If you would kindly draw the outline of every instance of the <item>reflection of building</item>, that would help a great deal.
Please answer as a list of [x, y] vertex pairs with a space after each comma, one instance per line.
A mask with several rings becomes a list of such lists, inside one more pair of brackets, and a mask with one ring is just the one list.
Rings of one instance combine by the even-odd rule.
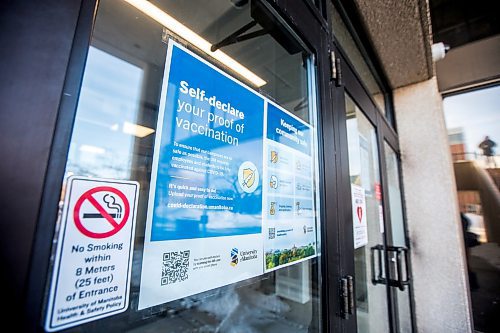
[[466, 147], [464, 134], [462, 128], [457, 128], [453, 129], [448, 129], [448, 138], [451, 152], [453, 161], [465, 160], [467, 157]]
[[461, 212], [472, 213], [482, 215], [480, 196], [478, 191], [458, 191], [458, 195], [459, 207]]
[[500, 204], [500, 192], [498, 187], [492, 179], [491, 175], [475, 161], [461, 161], [454, 163], [454, 170], [456, 181], [459, 202], [461, 211], [469, 213], [479, 214], [484, 216], [484, 223], [488, 240], [492, 242], [500, 243], [500, 224], [498, 224], [498, 216]]

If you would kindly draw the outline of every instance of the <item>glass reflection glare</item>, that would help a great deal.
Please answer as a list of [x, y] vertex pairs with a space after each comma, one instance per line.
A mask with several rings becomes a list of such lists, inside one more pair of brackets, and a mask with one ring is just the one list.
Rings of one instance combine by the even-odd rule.
[[135, 123], [139, 110], [143, 77], [143, 69], [94, 47], [90, 47], [88, 57], [87, 64], [80, 95], [76, 121], [78, 125], [74, 129], [68, 162], [68, 170], [78, 175], [93, 176], [104, 178], [126, 179], [130, 177], [132, 164], [133, 146], [136, 137], [147, 136], [155, 131], [144, 126], [138, 127]]

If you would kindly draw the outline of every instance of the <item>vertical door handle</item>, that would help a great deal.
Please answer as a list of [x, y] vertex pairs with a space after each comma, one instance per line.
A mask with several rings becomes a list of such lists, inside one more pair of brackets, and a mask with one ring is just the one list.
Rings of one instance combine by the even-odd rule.
[[370, 248], [371, 254], [371, 280], [374, 285], [381, 284], [386, 284], [386, 279], [383, 275], [384, 270], [383, 269], [383, 265], [384, 261], [383, 258], [383, 254], [384, 246], [379, 244]]
[[[388, 276], [384, 276], [384, 250], [385, 250], [384, 246], [379, 244], [371, 248], [371, 277], [373, 285], [380, 284], [387, 284], [390, 286], [396, 287], [403, 291], [410, 282], [409, 267], [408, 249], [405, 247], [400, 247], [390, 246], [386, 247], [387, 251], [387, 256], [391, 259], [390, 263], [395, 265], [393, 270], [391, 267], [389, 270]], [[391, 276], [395, 274], [395, 277]]]
[[[402, 291], [404, 291], [406, 285], [410, 284], [410, 278], [408, 272], [409, 265], [408, 250], [406, 247], [388, 247], [388, 251], [393, 252], [396, 258], [395, 259], [397, 279], [395, 280], [391, 280], [392, 284], [397, 287]], [[404, 261], [402, 261], [402, 257], [404, 257]], [[403, 271], [403, 264], [404, 266], [404, 274]]]

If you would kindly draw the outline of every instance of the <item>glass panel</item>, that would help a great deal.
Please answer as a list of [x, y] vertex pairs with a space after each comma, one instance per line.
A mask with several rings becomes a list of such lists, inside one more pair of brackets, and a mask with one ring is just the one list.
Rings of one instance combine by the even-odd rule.
[[345, 24], [336, 8], [330, 3], [330, 11], [332, 28], [331, 28], [336, 40], [340, 45], [342, 49], [346, 54], [349, 60], [353, 65], [361, 80], [379, 109], [387, 116], [386, 112], [385, 99], [383, 91], [377, 82], [365, 59], [363, 57], [351, 34]]
[[[392, 245], [399, 247], [406, 247], [405, 229], [404, 224], [402, 200], [400, 185], [400, 179], [397, 156], [394, 150], [384, 141], [385, 156], [387, 172], [390, 216], [391, 218]], [[407, 286], [403, 292], [395, 287], [397, 298], [398, 316], [399, 320], [400, 332], [412, 332], [410, 300], [410, 294], [409, 289]], [[406, 276], [406, 272], [403, 271], [403, 275]]]
[[[318, 194], [317, 161], [315, 68], [312, 56], [266, 9], [252, 6], [257, 2], [216, 0], [206, 1], [163, 1], [100, 0], [96, 20], [83, 79], [67, 164], [65, 178], [73, 175], [93, 178], [137, 181], [140, 185], [138, 198], [129, 302], [124, 312], [67, 329], [75, 332], [321, 332], [321, 281], [319, 256], [320, 250], [318, 241], [279, 247], [278, 239], [299, 240], [310, 234], [317, 238]], [[221, 274], [220, 279], [233, 278], [236, 282], [217, 288], [203, 288], [214, 283], [212, 278], [196, 281], [190, 285], [198, 285], [205, 291], [139, 310], [139, 294], [150, 286], [140, 283], [150, 276], [141, 272], [147, 240], [152, 235], [146, 231], [150, 193], [155, 162], [160, 162], [157, 172], [179, 179], [175, 184], [177, 189], [185, 185], [181, 173], [173, 169], [168, 153], [155, 151], [155, 140], [169, 141], [167, 133], [187, 147], [188, 139], [193, 152], [178, 153], [193, 159], [200, 157], [205, 163], [217, 164], [232, 176], [227, 179], [218, 178], [211, 185], [227, 184], [227, 193], [215, 193], [220, 197], [232, 193], [231, 186], [253, 186], [256, 172], [250, 166], [242, 169], [244, 179], [240, 182], [231, 162], [223, 161], [225, 157], [243, 159], [255, 152], [247, 147], [272, 140], [272, 133], [264, 136], [264, 124], [270, 129], [270, 117], [254, 122], [258, 114], [271, 109], [280, 116], [281, 136], [308, 148], [304, 150], [294, 149], [284, 139], [277, 141], [275, 150], [261, 147], [260, 164], [276, 163], [277, 175], [269, 175], [265, 168], [260, 181], [253, 190], [257, 199], [279, 187], [284, 191], [288, 188], [290, 193], [280, 192], [273, 197], [292, 204], [276, 204], [275, 208], [288, 211], [290, 219], [275, 219], [275, 228], [262, 228], [262, 216], [274, 215], [260, 202], [247, 202], [253, 196], [247, 191], [229, 199], [244, 201], [240, 213], [229, 212], [222, 204], [217, 216], [198, 216], [203, 209], [184, 210], [191, 216], [184, 216], [182, 228], [208, 233], [215, 222], [217, 231], [233, 232], [225, 227], [245, 214], [249, 216], [245, 223], [258, 226], [268, 241], [276, 238], [275, 249], [269, 250], [272, 265], [260, 267], [267, 272], [241, 279], [234, 273]], [[195, 141], [201, 144], [215, 138], [203, 133], [177, 136], [168, 126], [176, 123], [176, 114], [167, 106], [161, 109], [164, 88], [172, 89], [166, 69], [174, 76], [171, 62], [174, 42], [189, 57], [232, 87], [251, 97], [262, 109], [249, 107], [239, 100], [241, 94], [229, 95], [235, 100], [205, 100], [197, 103], [200, 90], [185, 88], [186, 100], [192, 107], [185, 119], [193, 122], [200, 103], [211, 103], [213, 115], [227, 112], [220, 119], [220, 126], [232, 127], [229, 103], [247, 113], [239, 118], [257, 126], [248, 129], [248, 136], [241, 138], [239, 150], [224, 144], [211, 150], [209, 156], [194, 152]], [[222, 263], [228, 270], [242, 265], [254, 255], [237, 248], [226, 238], [220, 236], [217, 246], [226, 246], [228, 260]], [[216, 53], [209, 48], [255, 20], [246, 33], [257, 33], [255, 38], [221, 47]], [[198, 173], [209, 182], [215, 179], [208, 172], [213, 166], [203, 166]], [[169, 233], [169, 218], [178, 213], [167, 209], [165, 221], [158, 222]], [[179, 68], [179, 73], [198, 79], [202, 72], [187, 74], [193, 67]], [[180, 286], [183, 279], [182, 270], [168, 277]], [[74, 310], [69, 302], [63, 315], [72, 317]], [[178, 268], [186, 263], [180, 259], [169, 263]], [[179, 103], [178, 112], [188, 110], [177, 95]], [[108, 260], [104, 252], [94, 260]], [[177, 156], [178, 164], [189, 158]], [[209, 254], [213, 248], [207, 247], [202, 250]], [[63, 187], [62, 199], [69, 195]], [[174, 269], [167, 265], [159, 270]], [[161, 159], [167, 159], [169, 163], [161, 164]], [[217, 88], [215, 83], [206, 90]], [[64, 224], [60, 217], [58, 228]], [[147, 14], [153, 5], [158, 7]], [[156, 135], [161, 129], [163, 137]], [[165, 199], [171, 195], [163, 193]]]
[[491, 304], [497, 304], [500, 297], [500, 266], [493, 263], [500, 257], [500, 226], [499, 222], [500, 210], [499, 198], [500, 180], [500, 114], [499, 110], [500, 100], [500, 85], [489, 87], [447, 97], [443, 100], [443, 105], [458, 194], [458, 202], [460, 210], [466, 257], [474, 326], [475, 331], [481, 332], [498, 331], [498, 311], [491, 311]]
[[500, 118], [497, 107], [500, 103], [500, 86], [496, 86], [447, 97], [443, 101], [443, 105], [447, 129], [450, 148], [454, 162], [474, 161], [477, 166], [483, 169], [490, 169], [494, 177], [494, 169], [500, 167], [500, 155], [498, 152], [498, 143], [500, 139]]
[[[376, 246], [384, 244], [383, 237], [383, 222], [380, 216], [381, 205], [380, 186], [380, 177], [377, 140], [375, 129], [359, 108], [350, 97], [346, 95], [347, 125], [350, 181], [353, 189], [360, 189], [361, 195], [353, 200], [353, 206], [358, 201], [360, 209], [353, 209], [353, 222], [355, 235], [363, 232], [361, 225], [366, 223], [366, 236], [356, 240], [358, 247], [354, 249], [355, 269], [355, 289], [356, 295], [358, 332], [362, 333], [373, 332], [389, 332], [389, 327], [387, 301], [387, 291], [385, 285], [372, 283], [372, 275], [383, 274], [384, 265], [378, 265], [377, 259], [374, 263], [376, 271], [372, 271], [372, 263], [371, 252]], [[383, 250], [379, 252], [383, 257]], [[365, 221], [363, 215], [367, 216]]]

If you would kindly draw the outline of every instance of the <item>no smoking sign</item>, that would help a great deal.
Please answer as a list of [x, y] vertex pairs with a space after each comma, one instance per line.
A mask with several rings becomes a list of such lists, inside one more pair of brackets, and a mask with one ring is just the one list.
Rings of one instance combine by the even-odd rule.
[[109, 237], [114, 235], [122, 229], [128, 221], [130, 214], [130, 206], [129, 201], [125, 194], [116, 188], [109, 186], [98, 186], [87, 191], [78, 199], [75, 205], [73, 214], [75, 226], [82, 234], [92, 238], [100, 239]]
[[70, 177], [67, 182], [64, 208], [62, 213], [47, 310], [45, 330], [53, 332], [113, 315], [127, 310], [128, 306], [137, 203], [139, 190], [139, 183], [132, 181], [109, 180], [83, 177]]

